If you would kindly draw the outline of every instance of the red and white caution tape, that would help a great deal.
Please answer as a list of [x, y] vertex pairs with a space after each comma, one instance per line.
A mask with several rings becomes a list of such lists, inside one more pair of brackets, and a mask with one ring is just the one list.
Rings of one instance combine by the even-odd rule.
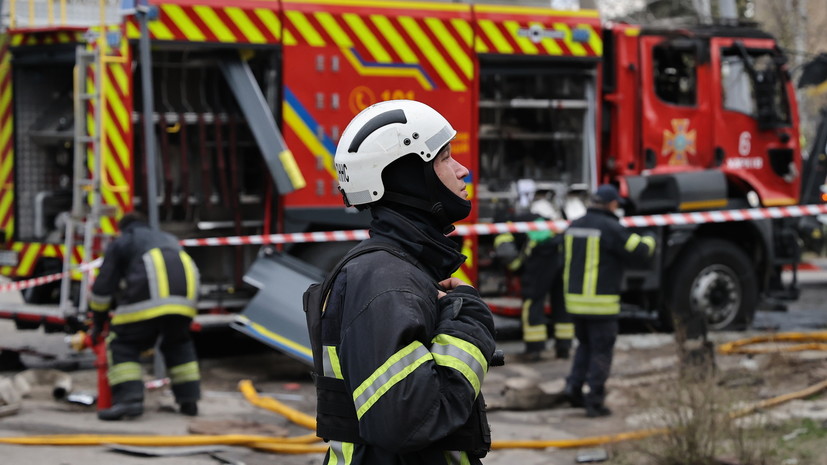
[[[627, 227], [640, 227], [732, 222], [739, 221], [809, 216], [823, 214], [827, 214], [827, 205], [805, 205], [798, 206], [759, 208], [635, 216], [622, 218], [620, 223]], [[180, 240], [181, 245], [189, 247], [207, 246], [248, 245], [351, 241], [359, 241], [369, 238], [368, 229], [348, 230], [247, 236], [237, 236]], [[562, 232], [568, 226], [569, 221], [560, 220], [556, 221], [541, 221], [498, 223], [484, 223], [468, 225], [457, 225], [453, 235], [489, 235], [505, 233], [551, 230], [555, 232]], [[20, 290], [56, 281], [63, 278], [67, 273], [63, 272], [0, 285], [0, 293], [9, 291]], [[71, 271], [86, 271], [99, 267], [102, 262], [102, 257]]]
[[640, 216], [635, 216], [621, 219], [623, 226], [632, 227], [716, 223], [765, 219], [773, 219], [793, 217], [810, 216], [822, 214], [827, 214], [827, 205], [805, 205], [797, 206], [759, 208], [700, 212]]
[[[715, 223], [765, 219], [796, 217], [827, 214], [827, 205], [807, 205], [799, 206], [761, 208], [650, 215], [623, 217], [620, 223], [627, 227], [637, 227]], [[259, 244], [274, 244], [352, 241], [364, 240], [369, 237], [368, 229], [350, 230], [247, 236], [237, 236], [182, 240], [181, 245], [190, 247]], [[456, 225], [455, 235], [490, 235], [511, 232], [521, 232], [547, 230], [561, 233], [570, 223], [565, 220], [553, 221], [512, 222], [506, 223], [484, 223], [468, 225]]]
[[0, 285], [0, 293], [11, 291], [16, 291], [28, 288], [42, 285], [62, 279], [67, 274], [74, 272], [91, 270], [100, 266], [102, 262], [102, 258], [98, 258], [98, 259], [83, 265], [68, 272], [64, 272], [13, 282]]
[[314, 242], [360, 241], [369, 238], [368, 230], [363, 230], [351, 230], [331, 231], [300, 233], [278, 234], [250, 236], [236, 236], [213, 238], [191, 239], [185, 239], [180, 241], [181, 245], [190, 247], [199, 246], [220, 246], [224, 245], [271, 244], [303, 243]]

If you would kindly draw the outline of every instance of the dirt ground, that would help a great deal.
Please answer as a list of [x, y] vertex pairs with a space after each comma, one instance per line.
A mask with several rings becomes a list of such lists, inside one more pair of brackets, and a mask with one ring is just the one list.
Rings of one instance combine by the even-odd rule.
[[[520, 343], [504, 341], [500, 345], [507, 355], [507, 365], [491, 369], [482, 389], [491, 408], [489, 415], [494, 441], [534, 440], [560, 441], [637, 431], [661, 426], [664, 418], [680, 411], [681, 393], [685, 385], [677, 381], [677, 362], [671, 334], [637, 334], [620, 336], [607, 401], [615, 413], [607, 418], [587, 419], [582, 410], [552, 404], [569, 368], [569, 361], [553, 359], [550, 354], [539, 362], [530, 364], [516, 363], [510, 355], [520, 351]], [[295, 436], [308, 433], [279, 415], [250, 405], [238, 392], [238, 380], [250, 379], [262, 396], [271, 396], [300, 411], [314, 414], [314, 395], [306, 367], [278, 353], [267, 351], [252, 355], [202, 360], [204, 397], [198, 419], [183, 417], [172, 411], [173, 401], [168, 391], [159, 388], [148, 393], [146, 414], [136, 420], [107, 424], [96, 419], [94, 407], [83, 407], [53, 400], [50, 386], [37, 387], [24, 401], [19, 413], [0, 418], [0, 436], [47, 434], [149, 434], [184, 435], [196, 428], [210, 428], [224, 433], [241, 432]], [[701, 384], [690, 393], [705, 399], [705, 405], [714, 400], [719, 412], [799, 390], [827, 379], [827, 352], [809, 351], [805, 352], [762, 355], [717, 355], [716, 383]], [[759, 434], [752, 449], [765, 448], [771, 460], [759, 463], [786, 465], [826, 465], [827, 395], [822, 393], [762, 411], [742, 423], [744, 428], [755, 426]], [[104, 446], [87, 447], [21, 446], [0, 445], [0, 453], [9, 460], [2, 463], [50, 464], [101, 463], [170, 465], [223, 463], [205, 453], [180, 457], [133, 457], [112, 452]], [[493, 450], [483, 462], [490, 465], [572, 464], [586, 447], [571, 448], [511, 449]], [[608, 464], [659, 464], [650, 458], [670, 442], [661, 436], [647, 440], [600, 446], [609, 453]], [[232, 446], [218, 455], [244, 464], [320, 464], [321, 454], [277, 455]], [[81, 356], [74, 364], [81, 368], [71, 371], [74, 392], [95, 391], [96, 373]], [[715, 333], [717, 342], [763, 333]], [[39, 334], [40, 338], [56, 339], [54, 335]], [[238, 423], [245, 422], [246, 430], [239, 430]], [[37, 357], [23, 357], [33, 364]]]
[[[506, 352], [506, 366], [491, 368], [483, 386], [494, 441], [554, 441], [551, 445], [562, 446], [581, 439], [608, 436], [590, 446], [494, 449], [483, 461], [486, 465], [572, 465], [584, 450], [597, 447], [609, 453], [606, 463], [618, 465], [702, 465], [687, 458], [687, 440], [696, 441], [700, 447], [719, 439], [727, 446], [716, 454], [727, 465], [827, 465], [827, 392], [822, 391], [740, 418], [732, 429], [724, 419], [728, 412], [827, 381], [827, 350], [754, 355], [717, 355], [714, 381], [692, 384], [678, 380], [679, 367], [672, 334], [643, 332], [621, 335], [617, 343], [607, 402], [614, 412], [609, 418], [587, 419], [582, 410], [554, 403], [571, 361], [554, 359], [550, 353], [538, 363], [517, 363], [513, 356], [523, 349], [518, 341], [499, 341], [499, 348]], [[53, 399], [51, 385], [36, 386], [15, 411], [0, 417], [0, 464], [51, 465], [100, 464], [203, 465], [221, 463], [304, 465], [321, 464], [322, 454], [275, 455], [242, 447], [225, 447], [217, 453], [145, 457], [115, 452], [108, 446], [2, 445], [2, 437], [66, 434], [77, 434], [92, 438], [102, 434], [184, 436], [197, 429], [225, 433], [245, 433], [292, 436], [306, 435], [309, 431], [272, 412], [251, 405], [239, 392], [238, 381], [249, 378], [262, 397], [272, 397], [295, 409], [314, 415], [315, 398], [307, 367], [269, 348], [254, 354], [241, 350], [246, 337], [237, 333], [232, 337], [208, 338], [199, 349], [204, 354], [236, 352], [236, 356], [202, 358], [203, 397], [197, 419], [175, 414], [173, 398], [166, 388], [148, 390], [145, 415], [134, 420], [110, 423], [97, 420], [94, 406], [81, 406]], [[59, 356], [59, 363], [34, 354], [21, 357], [29, 369], [59, 368], [71, 376], [73, 393], [95, 392], [97, 375], [89, 353], [70, 355], [62, 334], [45, 334], [41, 331], [16, 331], [12, 322], [0, 319], [0, 347], [30, 350]], [[715, 344], [780, 331], [825, 331], [827, 327], [827, 271], [816, 282], [805, 283], [801, 299], [786, 312], [758, 312], [754, 330], [741, 333], [713, 333]], [[620, 434], [662, 427], [665, 420], [681, 425], [681, 433], [613, 444], [604, 441]], [[737, 458], [738, 447], [761, 457], [750, 462]], [[20, 369], [0, 372], [0, 378], [14, 376]], [[670, 453], [680, 454], [677, 461], [668, 461]], [[698, 416], [687, 415], [692, 407]], [[144, 367], [151, 373], [150, 359]]]

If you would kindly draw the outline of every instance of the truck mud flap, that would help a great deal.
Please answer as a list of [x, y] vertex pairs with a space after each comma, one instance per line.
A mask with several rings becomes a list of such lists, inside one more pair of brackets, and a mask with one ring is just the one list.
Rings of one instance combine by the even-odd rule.
[[244, 276], [244, 281], [258, 288], [258, 292], [231, 324], [233, 328], [308, 365], [313, 366], [312, 354], [305, 316], [302, 306], [302, 295], [309, 285], [324, 280], [324, 272], [292, 256], [271, 252], [261, 254]]

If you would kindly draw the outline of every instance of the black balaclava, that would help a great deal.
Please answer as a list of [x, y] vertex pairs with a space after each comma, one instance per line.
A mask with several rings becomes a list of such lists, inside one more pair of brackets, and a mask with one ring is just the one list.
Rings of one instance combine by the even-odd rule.
[[441, 230], [446, 234], [454, 229], [452, 224], [467, 217], [471, 210], [471, 202], [458, 196], [442, 183], [434, 171], [433, 165], [435, 161], [424, 162], [417, 154], [410, 154], [404, 156], [388, 165], [382, 172], [382, 179], [385, 189], [382, 201], [388, 203], [414, 208], [419, 214], [414, 216], [421, 217]]

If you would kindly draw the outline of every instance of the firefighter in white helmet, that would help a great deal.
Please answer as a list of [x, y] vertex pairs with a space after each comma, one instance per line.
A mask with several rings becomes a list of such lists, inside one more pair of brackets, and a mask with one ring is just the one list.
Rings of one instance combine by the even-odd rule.
[[456, 243], [445, 235], [453, 229], [452, 224], [471, 213], [464, 180], [470, 171], [452, 157], [450, 142], [457, 134], [448, 121], [431, 107], [415, 101], [397, 100], [378, 103], [359, 113], [344, 130], [334, 158], [345, 203], [361, 209], [371, 209], [371, 238], [352, 249], [325, 283], [322, 303], [315, 309], [306, 305], [316, 368], [318, 435], [331, 443], [325, 464], [477, 464], [490, 447], [490, 436], [480, 389], [495, 348], [492, 313], [474, 288], [451, 275], [465, 260]]

